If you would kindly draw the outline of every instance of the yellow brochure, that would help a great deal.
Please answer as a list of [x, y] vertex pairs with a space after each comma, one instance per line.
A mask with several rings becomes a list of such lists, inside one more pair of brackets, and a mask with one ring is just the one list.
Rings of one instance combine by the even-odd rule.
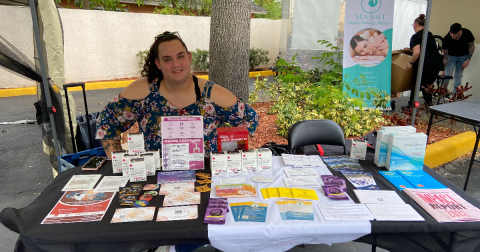
[[319, 200], [315, 190], [309, 189], [292, 188], [292, 193], [295, 199], [299, 199], [314, 200]]
[[280, 197], [278, 188], [267, 188], [268, 194], [270, 199], [271, 198], [278, 198]]
[[280, 197], [283, 198], [294, 198], [292, 192], [291, 188], [279, 187], [278, 189]]
[[260, 189], [263, 197], [265, 199], [269, 199], [270, 198], [268, 192], [266, 188], [264, 189]]

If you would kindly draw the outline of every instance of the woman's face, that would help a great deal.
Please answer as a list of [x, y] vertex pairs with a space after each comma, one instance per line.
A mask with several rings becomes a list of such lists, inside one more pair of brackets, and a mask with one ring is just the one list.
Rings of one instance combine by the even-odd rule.
[[158, 49], [158, 57], [155, 61], [156, 65], [162, 72], [165, 79], [172, 81], [178, 81], [176, 82], [184, 81], [189, 78], [190, 74], [192, 58], [191, 54], [187, 52], [185, 48], [179, 40], [175, 40], [164, 42], [159, 44]]
[[357, 46], [355, 47], [354, 51], [363, 56], [366, 55], [371, 55], [372, 53], [371, 45], [365, 40], [361, 40], [363, 41], [357, 42]]

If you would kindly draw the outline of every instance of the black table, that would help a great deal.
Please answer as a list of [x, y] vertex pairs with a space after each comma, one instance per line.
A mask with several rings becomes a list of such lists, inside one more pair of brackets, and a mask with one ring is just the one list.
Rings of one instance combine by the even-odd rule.
[[[207, 225], [202, 223], [208, 201], [209, 193], [202, 193], [202, 200], [198, 210], [200, 218], [196, 220], [190, 220], [166, 222], [159, 222], [109, 223], [116, 208], [120, 207], [117, 194], [101, 222], [41, 225], [40, 223], [51, 210], [63, 194], [61, 190], [73, 174], [96, 174], [92, 172], [84, 172], [78, 167], [59, 174], [57, 177], [33, 203], [22, 209], [5, 208], [0, 215], [0, 221], [9, 229], [20, 234], [17, 244], [25, 247], [27, 251], [141, 251], [163, 245], [174, 245], [188, 242], [209, 244]], [[452, 251], [457, 244], [460, 251], [465, 252], [464, 246], [472, 247], [472, 241], [457, 241], [457, 234], [464, 235], [480, 235], [480, 222], [464, 223], [439, 223], [404, 193], [399, 191], [377, 172], [380, 170], [373, 162], [374, 153], [369, 149], [366, 161], [359, 161], [366, 171], [371, 172], [380, 189], [396, 190], [404, 201], [412, 206], [426, 220], [422, 222], [382, 222], [372, 221], [372, 234], [360, 238], [355, 241], [367, 243], [393, 251], [438, 251], [447, 250]], [[480, 203], [428, 167], [423, 169], [440, 182], [453, 190], [463, 198], [480, 209]], [[343, 154], [343, 147], [336, 147], [324, 146], [325, 155], [336, 155]], [[112, 175], [111, 162], [107, 162], [98, 172], [104, 175]], [[348, 194], [354, 201], [359, 202], [353, 192], [354, 186], [347, 182]], [[157, 196], [151, 201], [152, 205], [161, 206], [164, 196]], [[146, 183], [155, 183], [156, 178], [151, 177]], [[338, 172], [332, 171], [333, 174], [341, 176]], [[209, 172], [208, 162], [205, 163]], [[480, 241], [477, 237], [474, 241]]]
[[430, 116], [429, 123], [427, 131], [427, 136], [429, 135], [434, 116], [439, 116], [445, 118], [435, 122], [435, 123], [449, 119], [472, 125], [476, 134], [476, 140], [471, 158], [467, 175], [463, 190], [466, 190], [473, 162], [479, 162], [475, 160], [475, 154], [478, 148], [479, 141], [480, 137], [480, 129], [478, 132], [476, 127], [480, 127], [480, 99], [473, 100], [456, 102], [440, 105], [430, 107]]

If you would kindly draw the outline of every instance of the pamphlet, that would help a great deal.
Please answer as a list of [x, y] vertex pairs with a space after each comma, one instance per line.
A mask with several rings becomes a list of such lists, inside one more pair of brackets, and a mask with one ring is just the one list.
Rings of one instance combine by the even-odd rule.
[[265, 222], [266, 220], [268, 204], [266, 203], [243, 202], [236, 203], [231, 203], [230, 206], [232, 210], [232, 214], [235, 221], [259, 222]]
[[117, 192], [119, 191], [119, 187], [125, 187], [125, 186], [129, 180], [129, 176], [104, 176], [103, 178], [93, 191], [98, 192]]
[[286, 216], [287, 220], [314, 220], [313, 206], [313, 202], [302, 201], [288, 200], [287, 203], [287, 209]]
[[282, 198], [292, 199], [294, 198], [291, 188], [280, 187], [278, 188], [279, 196]]
[[189, 205], [200, 204], [201, 198], [200, 192], [180, 192], [182, 193], [169, 194], [165, 195], [164, 201], [163, 204], [164, 207], [169, 206], [174, 206]]
[[342, 170], [340, 171], [357, 189], [362, 190], [379, 190], [381, 189], [377, 186], [375, 181], [371, 173], [367, 172], [363, 172], [349, 171]]
[[299, 169], [285, 168], [284, 171], [286, 175], [288, 178], [295, 177], [319, 177], [315, 169], [311, 168], [301, 168]]
[[318, 205], [323, 217], [327, 221], [335, 221], [342, 220], [340, 221], [355, 220], [374, 220], [374, 216], [364, 204], [339, 204], [337, 205]]
[[217, 185], [215, 186], [216, 194], [218, 197], [229, 198], [245, 198], [256, 197], [256, 191], [255, 187], [249, 184], [231, 184], [229, 185]]
[[353, 190], [358, 199], [360, 203], [367, 204], [371, 203], [372, 204], [405, 204], [405, 203], [399, 196], [395, 191], [383, 190], [377, 190], [373, 191], [369, 190]]
[[309, 189], [292, 188], [292, 193], [295, 199], [316, 200], [319, 200], [315, 190]]
[[92, 190], [98, 181], [102, 176], [103, 175], [73, 175], [62, 190], [63, 191], [84, 190]]
[[42, 222], [41, 224], [51, 224], [66, 223], [85, 222], [100, 221], [103, 217], [116, 193], [114, 192], [95, 192], [92, 190], [78, 190], [74, 191], [66, 191], [54, 207]]
[[188, 182], [184, 183], [176, 183], [162, 184], [158, 194], [160, 195], [164, 195], [177, 194], [184, 192], [194, 192], [195, 190], [195, 183], [193, 182]]
[[182, 220], [197, 219], [198, 217], [198, 206], [196, 205], [189, 205], [191, 206], [169, 207], [161, 207], [158, 209], [156, 221], [163, 221]]
[[480, 209], [479, 209], [466, 201], [449, 188], [445, 189], [406, 189], [403, 191], [414, 200], [435, 219], [440, 223], [447, 222], [467, 222], [480, 221]]
[[368, 208], [375, 217], [376, 221], [424, 221], [425, 219], [419, 214], [415, 211], [411, 205], [407, 204], [365, 204]]
[[412, 185], [416, 188], [419, 189], [443, 189], [448, 188], [436, 180], [423, 170], [419, 171], [412, 171], [408, 170], [410, 171], [397, 171], [400, 175], [408, 181]]
[[401, 190], [408, 188], [416, 188], [411, 184], [402, 176], [396, 171], [379, 171], [379, 174], [383, 176], [393, 185], [398, 189]]
[[284, 178], [283, 180], [286, 187], [320, 187], [322, 186], [318, 183], [317, 178], [313, 177], [293, 177], [291, 178]]
[[338, 170], [342, 168], [346, 168], [359, 171], [364, 171], [364, 170], [358, 162], [358, 160], [347, 156], [324, 156], [322, 158], [324, 162], [325, 163], [331, 168], [336, 171], [340, 171]]
[[162, 138], [162, 165], [164, 170], [189, 170], [204, 169], [204, 152], [203, 129], [203, 116], [164, 116], [161, 118]]
[[134, 208], [122, 208], [116, 209], [116, 210], [113, 217], [111, 221], [111, 223], [135, 222], [144, 221], [152, 221], [154, 217], [156, 207], [138, 207]]

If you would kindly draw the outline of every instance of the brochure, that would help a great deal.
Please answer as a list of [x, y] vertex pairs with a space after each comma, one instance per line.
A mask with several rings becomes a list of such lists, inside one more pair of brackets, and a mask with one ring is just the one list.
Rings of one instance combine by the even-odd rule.
[[255, 187], [249, 184], [230, 184], [226, 185], [216, 185], [215, 187], [216, 191], [216, 195], [219, 197], [228, 198], [245, 198], [256, 197], [256, 191]]
[[159, 195], [166, 195], [177, 194], [185, 192], [194, 192], [195, 190], [195, 183], [193, 182], [189, 182], [185, 183], [173, 183], [165, 184], [161, 185], [161, 187], [159, 191]]
[[414, 200], [427, 212], [440, 223], [447, 222], [467, 222], [480, 221], [480, 209], [479, 209], [466, 201], [449, 188], [445, 189], [406, 189], [403, 191]]
[[289, 168], [285, 168], [284, 171], [285, 173], [288, 178], [295, 177], [319, 177], [315, 169], [311, 168], [303, 168], [297, 169]]
[[295, 199], [316, 200], [319, 200], [315, 190], [309, 189], [292, 188], [292, 193]]
[[399, 196], [395, 191], [383, 190], [377, 190], [373, 191], [367, 190], [353, 190], [358, 199], [360, 203], [367, 204], [369, 203], [374, 204], [405, 204], [405, 203]]
[[195, 171], [167, 171], [165, 172], [158, 172], [157, 179], [157, 183], [160, 184], [174, 183], [195, 182], [196, 180]]
[[363, 169], [360, 164], [359, 164], [357, 159], [351, 158], [348, 156], [326, 156], [322, 157], [322, 159], [329, 167], [338, 172], [340, 168], [349, 168], [354, 169], [359, 171], [363, 171]]
[[102, 176], [103, 175], [73, 175], [62, 190], [61, 191], [85, 190], [92, 190], [98, 181]]
[[400, 175], [406, 179], [412, 185], [416, 188], [419, 189], [443, 189], [448, 188], [442, 184], [429, 175], [429, 174], [422, 170], [423, 171], [414, 171], [408, 170], [410, 171], [397, 171]]
[[196, 205], [191, 205], [191, 206], [169, 207], [161, 207], [158, 209], [156, 221], [163, 221], [184, 220], [197, 219], [198, 217], [198, 206]]
[[283, 180], [286, 187], [321, 187], [321, 186], [315, 177], [293, 177], [291, 178], [284, 178]]
[[111, 223], [135, 222], [144, 221], [152, 221], [154, 217], [156, 207], [139, 207], [135, 208], [122, 208], [116, 209], [116, 210], [113, 217], [111, 221]]
[[200, 204], [201, 198], [200, 192], [180, 192], [182, 193], [178, 193], [165, 195], [163, 205], [164, 207], [171, 206], [192, 205], [196, 204]]
[[408, 188], [416, 188], [411, 184], [402, 176], [396, 171], [379, 171], [380, 175], [381, 175], [384, 177], [393, 185], [398, 189], [401, 190]]
[[419, 214], [415, 211], [411, 205], [407, 204], [365, 204], [368, 208], [375, 217], [376, 221], [424, 221], [425, 219]]
[[162, 116], [161, 119], [162, 141], [162, 165], [164, 170], [189, 170], [204, 169], [204, 152], [203, 129], [203, 116]]
[[340, 171], [357, 189], [364, 190], [380, 190], [376, 184], [376, 183], [371, 173], [367, 172], [358, 172], [352, 171], [340, 170]]
[[288, 210], [288, 201], [276, 201], [278, 210], [279, 210], [282, 220], [288, 220], [287, 214]]
[[365, 220], [374, 220], [374, 216], [364, 204], [339, 204], [337, 205], [318, 205], [319, 208], [325, 221], [336, 221]]
[[125, 186], [129, 180], [129, 176], [104, 176], [103, 178], [93, 191], [98, 192], [117, 192], [119, 191], [119, 187], [125, 187]]
[[100, 221], [103, 217], [116, 193], [114, 192], [95, 192], [92, 190], [79, 190], [75, 191], [66, 191], [54, 207], [41, 223], [42, 224], [51, 224], [66, 223], [85, 222]]
[[289, 220], [314, 220], [313, 207], [313, 206], [312, 202], [302, 201], [288, 200], [287, 203], [287, 209], [286, 218]]
[[239, 221], [240, 217], [241, 210], [244, 205], [249, 205], [253, 204], [253, 200], [252, 202], [244, 202], [230, 203], [230, 207], [232, 210], [232, 214], [234, 218], [235, 222]]
[[249, 203], [241, 206], [239, 210], [239, 216], [238, 221], [259, 222], [265, 222], [266, 220], [268, 204], [266, 203]]

